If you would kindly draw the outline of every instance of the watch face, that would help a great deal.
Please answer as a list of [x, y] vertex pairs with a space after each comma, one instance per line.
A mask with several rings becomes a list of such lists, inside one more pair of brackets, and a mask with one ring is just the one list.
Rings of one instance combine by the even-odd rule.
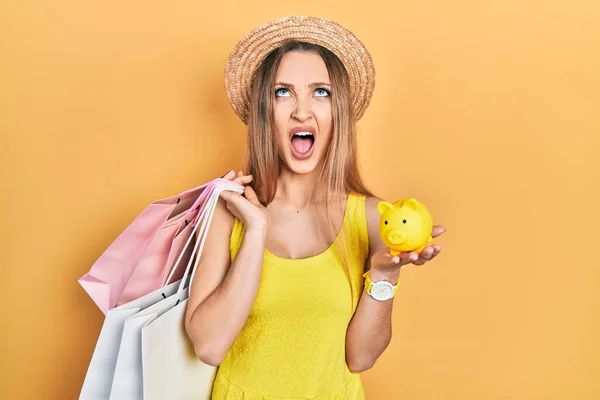
[[381, 282], [383, 283], [378, 283], [373, 285], [371, 289], [371, 294], [374, 299], [379, 300], [386, 300], [392, 298], [393, 294], [393, 288], [389, 285], [385, 283]]

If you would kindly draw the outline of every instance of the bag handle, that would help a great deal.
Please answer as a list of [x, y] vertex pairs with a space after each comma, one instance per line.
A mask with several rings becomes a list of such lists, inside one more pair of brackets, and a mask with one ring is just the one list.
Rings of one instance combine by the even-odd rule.
[[[232, 183], [232, 181], [222, 178], [217, 178], [206, 184], [202, 192], [193, 204], [187, 211], [186, 216], [190, 214], [196, 210], [202, 208], [203, 204], [206, 205], [205, 201], [207, 197], [211, 194], [216, 186], [223, 184]], [[199, 219], [199, 212], [196, 217], [191, 221], [192, 225], [195, 226]]]
[[[241, 185], [225, 179], [218, 179], [212, 186], [210, 192], [208, 201], [204, 205], [201, 213], [197, 215], [197, 220], [203, 223], [194, 225], [194, 227], [171, 270], [165, 284], [171, 280], [188, 246], [194, 238], [196, 231], [200, 228], [193, 252], [182, 278], [178, 291], [183, 290], [190, 268], [199, 245], [203, 248], [208, 229], [208, 225], [212, 219], [220, 194], [224, 190], [235, 191], [242, 194], [245, 188]], [[195, 271], [199, 258], [198, 254], [194, 268]], [[207, 212], [210, 217], [207, 220]]]
[[[204, 246], [208, 233], [221, 192], [227, 190], [236, 191], [241, 194], [244, 192], [244, 186], [237, 184], [232, 184], [230, 180], [229, 182], [218, 186], [213, 193], [217, 193], [212, 196], [206, 208], [209, 208], [207, 217], [202, 220], [202, 226], [199, 235], [202, 235], [201, 239], [197, 240], [196, 247], [194, 251], [196, 258], [189, 283], [189, 290], [190, 290]], [[178, 292], [183, 290], [185, 281], [182, 279]], [[184, 272], [184, 278], [187, 278], [188, 271]], [[198, 249], [198, 244], [200, 245]]]

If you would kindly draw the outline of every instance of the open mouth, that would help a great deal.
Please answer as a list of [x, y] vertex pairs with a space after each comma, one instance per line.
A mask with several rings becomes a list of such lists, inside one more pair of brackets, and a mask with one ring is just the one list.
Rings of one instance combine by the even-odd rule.
[[292, 135], [291, 142], [292, 151], [295, 157], [301, 159], [308, 158], [312, 153], [314, 147], [315, 139], [314, 135], [310, 132], [298, 132]]

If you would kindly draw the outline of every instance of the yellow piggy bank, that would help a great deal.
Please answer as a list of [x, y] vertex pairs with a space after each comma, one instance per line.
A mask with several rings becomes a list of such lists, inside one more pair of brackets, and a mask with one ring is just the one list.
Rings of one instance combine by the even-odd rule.
[[384, 243], [390, 250], [390, 254], [395, 256], [403, 252], [408, 252], [412, 251], [419, 252], [432, 240], [431, 236], [433, 225], [431, 214], [424, 204], [413, 198], [399, 200], [392, 204], [385, 201], [378, 202], [377, 209], [380, 215], [380, 235]]

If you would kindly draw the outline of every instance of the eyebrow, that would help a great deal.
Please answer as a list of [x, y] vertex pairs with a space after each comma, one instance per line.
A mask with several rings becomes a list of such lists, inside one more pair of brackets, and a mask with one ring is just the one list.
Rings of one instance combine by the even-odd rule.
[[[327, 86], [331, 87], [331, 83], [327, 82], [313, 82], [309, 84], [309, 87], [326, 86]], [[282, 86], [286, 86], [294, 88], [295, 87], [293, 84], [284, 82], [277, 82], [274, 84]]]

